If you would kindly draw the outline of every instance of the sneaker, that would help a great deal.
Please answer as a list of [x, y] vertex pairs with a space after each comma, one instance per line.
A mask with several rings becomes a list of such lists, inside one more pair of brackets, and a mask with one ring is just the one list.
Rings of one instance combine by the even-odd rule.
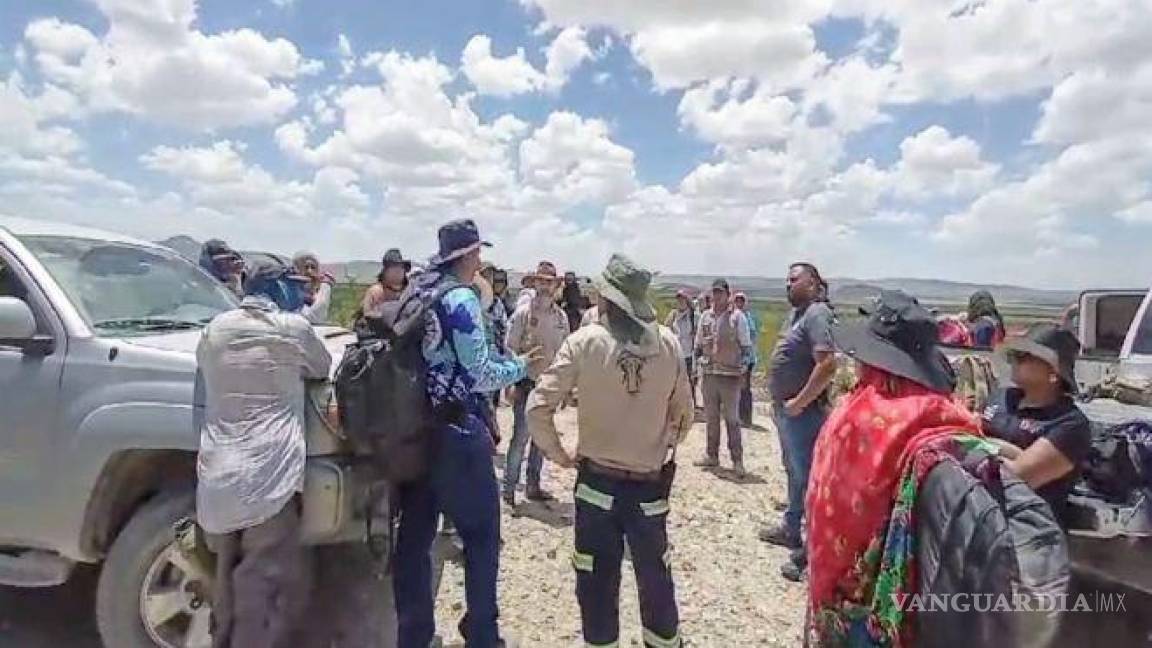
[[765, 526], [759, 533], [759, 539], [770, 544], [784, 547], [790, 549], [800, 549], [802, 545], [801, 539], [798, 535], [793, 533], [781, 524]]
[[547, 491], [537, 487], [527, 489], [526, 495], [526, 499], [537, 502], [546, 502], [555, 500], [555, 497]]
[[516, 503], [515, 491], [507, 491], [503, 493], [502, 498], [505, 504], [515, 509]]
[[705, 457], [701, 459], [696, 461], [693, 465], [697, 467], [707, 468], [712, 467], [717, 467], [720, 465], [718, 458]]

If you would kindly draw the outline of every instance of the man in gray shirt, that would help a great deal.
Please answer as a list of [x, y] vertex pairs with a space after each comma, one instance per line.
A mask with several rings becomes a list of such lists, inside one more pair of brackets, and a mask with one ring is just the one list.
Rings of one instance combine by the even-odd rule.
[[790, 267], [787, 289], [789, 301], [793, 308], [783, 323], [770, 366], [769, 389], [772, 397], [774, 421], [779, 435], [787, 481], [788, 505], [781, 523], [767, 527], [759, 534], [762, 540], [794, 550], [792, 557], [782, 568], [782, 575], [790, 580], [800, 580], [807, 560], [803, 552], [802, 526], [804, 503], [814, 447], [827, 413], [824, 395], [837, 369], [830, 329], [834, 315], [827, 302], [827, 285], [813, 265], [798, 262]]

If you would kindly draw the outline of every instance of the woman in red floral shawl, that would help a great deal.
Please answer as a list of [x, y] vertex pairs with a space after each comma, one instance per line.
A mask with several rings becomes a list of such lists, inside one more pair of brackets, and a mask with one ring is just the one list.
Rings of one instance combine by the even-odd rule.
[[869, 318], [832, 329], [837, 348], [857, 360], [858, 384], [829, 417], [817, 441], [807, 497], [810, 625], [820, 646], [910, 646], [912, 625], [895, 603], [893, 595], [915, 593], [914, 532], [913, 512], [917, 487], [930, 468], [949, 455], [954, 456], [980, 434], [975, 418], [951, 399], [954, 377], [946, 358], [936, 347], [937, 328], [933, 316], [910, 296], [900, 291], [883, 291], [870, 309], [860, 309]]

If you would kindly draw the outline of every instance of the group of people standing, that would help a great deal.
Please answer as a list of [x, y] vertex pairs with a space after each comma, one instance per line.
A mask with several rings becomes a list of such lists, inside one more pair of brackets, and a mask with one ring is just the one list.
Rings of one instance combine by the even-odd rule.
[[[466, 612], [458, 627], [469, 648], [515, 646], [499, 629], [500, 500], [514, 506], [527, 450], [527, 499], [550, 499], [540, 482], [543, 459], [576, 472], [573, 568], [584, 638], [588, 646], [618, 645], [620, 569], [627, 547], [638, 584], [645, 647], [678, 648], [682, 643], [673, 575], [667, 559], [670, 495], [677, 470], [676, 449], [691, 429], [699, 402], [706, 418], [707, 448], [696, 466], [717, 468], [723, 430], [734, 474], [745, 475], [742, 426], [750, 422], [750, 375], [757, 365], [758, 322], [745, 297], [719, 278], [697, 304], [683, 291], [662, 327], [648, 298], [653, 273], [616, 254], [586, 292], [546, 261], [529, 274], [513, 304], [506, 272], [481, 260], [487, 244], [472, 221], [461, 219], [439, 228], [439, 250], [419, 270], [396, 249], [385, 253], [378, 280], [362, 297], [359, 327], [375, 328], [386, 304], [415, 293], [439, 295], [427, 317], [423, 342], [428, 400], [434, 411], [456, 412], [435, 424], [435, 453], [427, 476], [397, 488], [398, 527], [392, 580], [400, 648], [428, 648], [435, 633], [431, 546], [443, 517], [452, 523], [464, 547]], [[788, 270], [787, 293], [790, 306], [768, 365], [768, 388], [787, 481], [787, 502], [780, 520], [761, 530], [760, 539], [792, 550], [781, 575], [799, 581], [810, 568], [809, 605], [815, 630], [832, 645], [847, 636], [874, 638], [872, 645], [889, 645], [908, 631], [900, 619], [871, 597], [876, 579], [908, 576], [862, 559], [893, 518], [897, 487], [906, 476], [903, 451], [961, 435], [992, 438], [1007, 466], [1058, 509], [1087, 451], [1087, 422], [1073, 404], [1075, 340], [1065, 329], [1043, 328], [1005, 344], [1017, 387], [1003, 392], [980, 418], [949, 398], [955, 380], [938, 349], [937, 321], [910, 296], [886, 290], [858, 322], [838, 323], [826, 281], [811, 263], [795, 263]], [[205, 329], [197, 353], [206, 394], [198, 470], [198, 520], [218, 554], [215, 646], [239, 648], [288, 646], [309, 583], [300, 541], [304, 448], [303, 379], [327, 377], [332, 359], [309, 323], [327, 318], [315, 309], [331, 296], [315, 255], [299, 254], [289, 269], [269, 263], [245, 264], [221, 241], [204, 246], [204, 268], [245, 296], [237, 309], [216, 317]], [[507, 391], [515, 416], [501, 484], [491, 462], [500, 436], [492, 412]], [[839, 350], [857, 361], [858, 385], [834, 410], [827, 397]], [[553, 416], [577, 397], [579, 410], [575, 446], [562, 444]]]

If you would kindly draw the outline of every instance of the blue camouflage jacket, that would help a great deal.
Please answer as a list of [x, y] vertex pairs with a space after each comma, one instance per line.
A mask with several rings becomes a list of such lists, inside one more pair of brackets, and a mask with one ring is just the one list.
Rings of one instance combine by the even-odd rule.
[[[448, 403], [460, 403], [465, 406], [466, 422], [458, 431], [467, 434], [487, 431], [487, 408], [491, 406], [487, 395], [520, 381], [526, 376], [525, 364], [517, 358], [504, 358], [494, 352], [485, 329], [485, 319], [479, 298], [471, 287], [462, 285], [447, 292], [432, 308], [427, 323], [424, 345], [424, 355], [428, 365], [427, 382], [430, 402], [435, 408]], [[439, 282], [429, 282], [428, 290], [435, 290]], [[450, 276], [439, 281], [454, 281]]]

